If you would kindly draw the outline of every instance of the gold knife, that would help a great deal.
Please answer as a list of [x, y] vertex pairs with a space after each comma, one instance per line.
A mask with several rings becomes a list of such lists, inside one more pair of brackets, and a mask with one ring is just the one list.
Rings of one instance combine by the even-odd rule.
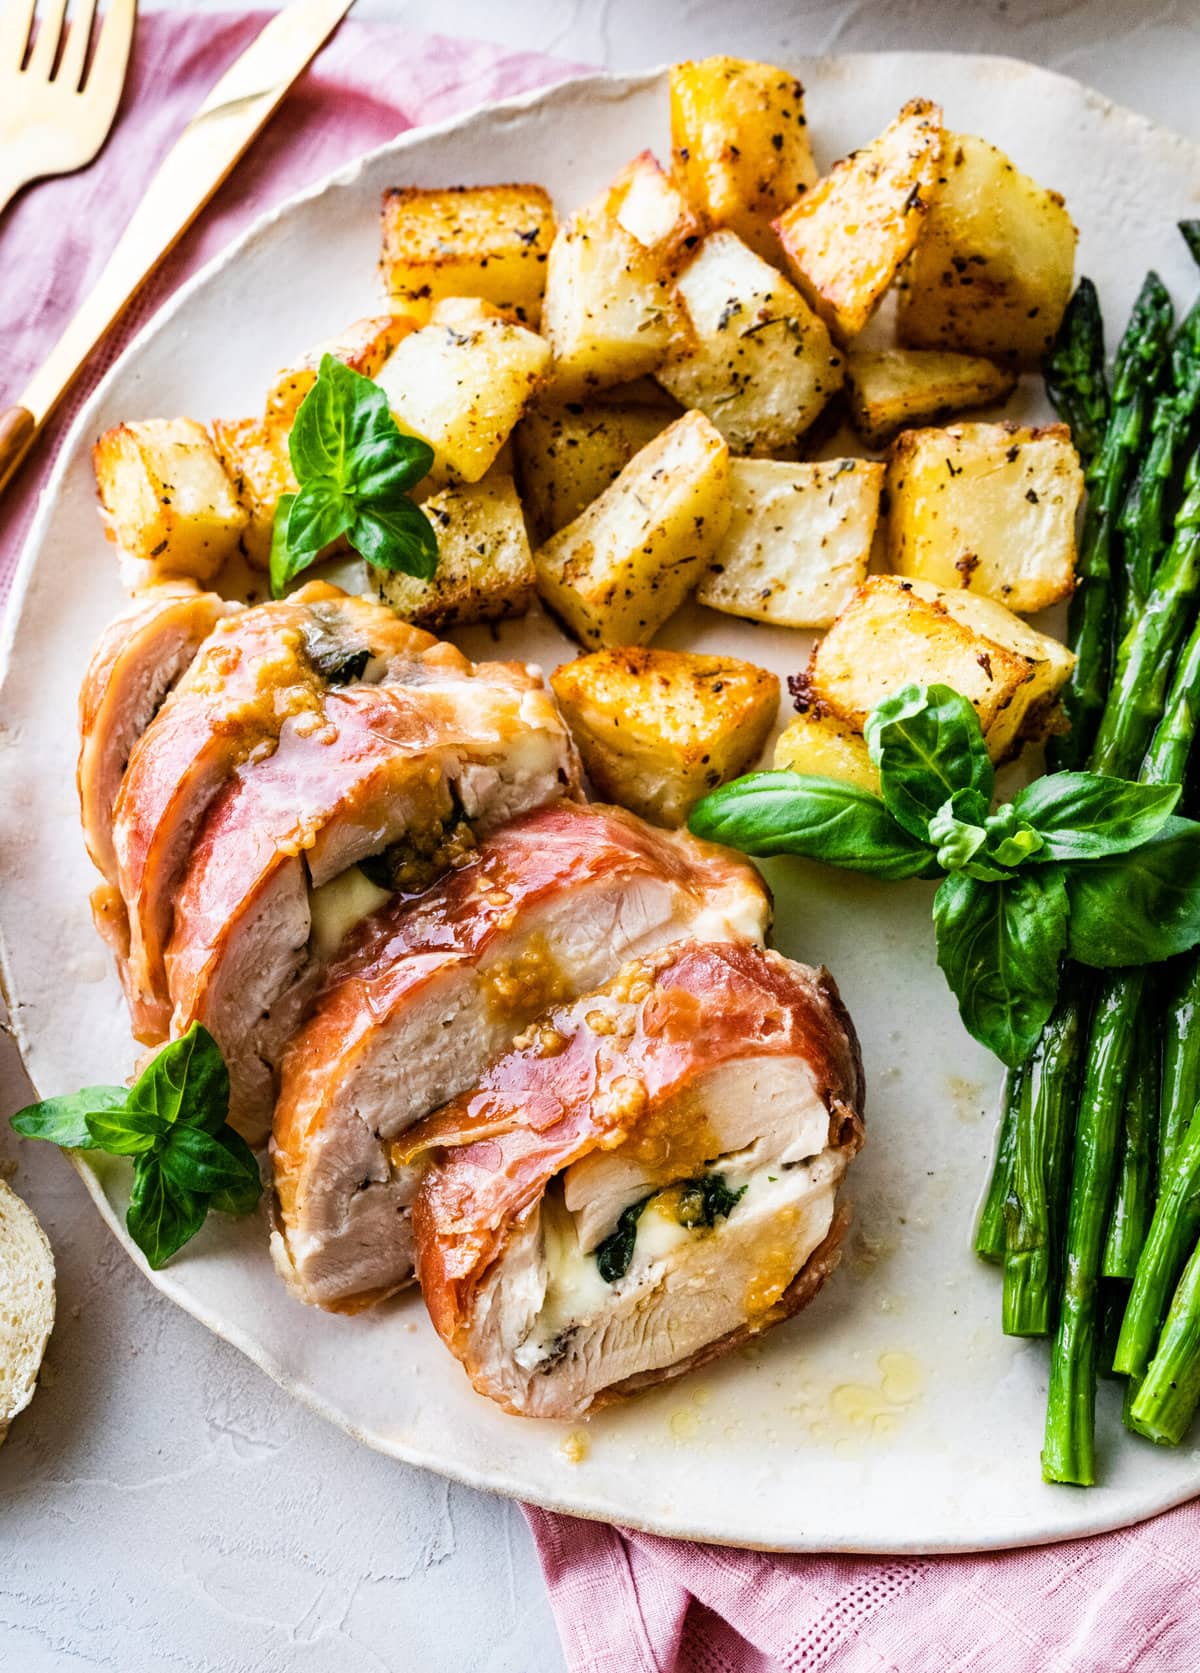
[[296, 0], [276, 15], [217, 83], [160, 166], [95, 285], [15, 405], [0, 413], [0, 491], [7, 483], [91, 352], [163, 257], [168, 253], [236, 164], [293, 83], [352, 5], [354, 0]]

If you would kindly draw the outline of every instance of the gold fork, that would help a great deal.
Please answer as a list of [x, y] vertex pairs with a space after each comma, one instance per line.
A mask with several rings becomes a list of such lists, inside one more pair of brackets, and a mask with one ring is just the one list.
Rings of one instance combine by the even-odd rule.
[[136, 0], [111, 0], [102, 20], [90, 66], [88, 52], [97, 0], [80, 0], [63, 38], [67, 0], [51, 0], [29, 45], [37, 0], [11, 0], [0, 14], [0, 212], [23, 185], [38, 178], [70, 172], [89, 164], [103, 145], [113, 121], [125, 79], [136, 16]]

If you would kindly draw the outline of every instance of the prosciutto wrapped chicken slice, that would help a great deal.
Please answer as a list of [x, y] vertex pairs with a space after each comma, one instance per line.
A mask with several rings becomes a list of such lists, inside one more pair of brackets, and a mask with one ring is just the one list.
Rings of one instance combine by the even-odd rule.
[[348, 869], [385, 851], [389, 875], [411, 891], [470, 853], [476, 839], [514, 816], [578, 790], [578, 766], [569, 735], [539, 675], [519, 664], [473, 664], [446, 643], [404, 662], [394, 661], [385, 684], [328, 692], [317, 731], [304, 718], [286, 721], [272, 756], [243, 765], [220, 795], [195, 844], [177, 904], [166, 966], [175, 1036], [198, 1020], [216, 1037], [231, 1073], [231, 1121], [254, 1143], [269, 1133], [278, 1059], [313, 995], [316, 980], [339, 938], [329, 919], [344, 918], [356, 897], [376, 906], [389, 894]]
[[80, 748], [76, 770], [82, 826], [90, 858], [109, 883], [116, 883], [117, 865], [112, 836], [113, 811], [125, 769], [134, 748], [218, 621], [240, 608], [190, 582], [154, 586], [112, 621], [95, 646], [79, 695]]
[[418, 1275], [434, 1325], [480, 1391], [516, 1414], [567, 1420], [632, 1390], [679, 1374], [734, 1347], [804, 1305], [835, 1264], [847, 1216], [836, 1207], [837, 1188], [862, 1136], [863, 1079], [855, 1032], [829, 975], [743, 943], [704, 946], [692, 942], [632, 963], [601, 991], [549, 1012], [467, 1092], [408, 1134], [405, 1161], [429, 1160], [412, 1212]]
[[756, 870], [730, 853], [681, 833], [661, 832], [619, 809], [563, 803], [517, 819], [483, 843], [470, 862], [417, 902], [394, 904], [371, 919], [331, 972], [318, 1004], [285, 1056], [272, 1150], [278, 1213], [273, 1248], [281, 1272], [302, 1299], [336, 1310], [355, 1311], [406, 1283], [412, 1275], [410, 1208], [418, 1174], [395, 1161], [395, 1146], [412, 1123], [473, 1084], [489, 1059], [509, 1046], [515, 1033], [548, 1006], [598, 986], [631, 957], [652, 951], [690, 933], [714, 940], [743, 937], [760, 943], [769, 920], [769, 899]]
[[330, 684], [385, 678], [392, 657], [411, 657], [434, 643], [431, 636], [398, 621], [389, 609], [315, 581], [281, 602], [258, 605], [219, 622], [132, 752], [114, 808], [113, 837], [119, 891], [128, 915], [128, 949], [121, 968], [136, 1037], [150, 1045], [166, 1038], [171, 1017], [163, 959], [172, 924], [174, 897], [203, 817], [237, 765], [273, 748], [283, 724], [323, 726], [322, 699]]

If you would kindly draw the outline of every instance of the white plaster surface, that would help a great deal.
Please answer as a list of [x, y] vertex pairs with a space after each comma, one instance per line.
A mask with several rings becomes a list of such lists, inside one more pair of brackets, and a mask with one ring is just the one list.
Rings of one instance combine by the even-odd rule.
[[[16, 1162], [12, 1184], [34, 1205], [55, 1247], [60, 1307], [41, 1389], [0, 1450], [0, 1670], [37, 1673], [92, 1666], [127, 1673], [375, 1673], [557, 1673], [563, 1664], [531, 1542], [517, 1507], [377, 1456], [296, 1405], [234, 1349], [213, 1337], [145, 1283], [104, 1228], [73, 1172], [57, 1153], [19, 1142], [0, 1124], [0, 1165]], [[1158, 121], [1199, 139], [1200, 3], [1185, 0], [732, 0], [359, 0], [358, 15], [393, 18], [408, 29], [481, 36], [623, 71], [713, 50], [778, 59], [816, 52], [908, 48], [1004, 52], [1063, 70]], [[27, 1084], [8, 1040], [0, 1036], [0, 1117], [28, 1100]]]

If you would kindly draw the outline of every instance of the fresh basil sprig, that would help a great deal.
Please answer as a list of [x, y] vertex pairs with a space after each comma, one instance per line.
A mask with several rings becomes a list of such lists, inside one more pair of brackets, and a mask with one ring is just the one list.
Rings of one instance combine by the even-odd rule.
[[435, 572], [439, 548], [432, 524], [408, 496], [408, 491], [428, 473], [434, 460], [433, 449], [422, 439], [400, 432], [381, 387], [327, 354], [322, 357], [317, 379], [298, 408], [289, 437], [289, 453], [299, 492], [281, 495], [275, 512], [270, 559], [271, 594], [278, 599], [295, 576], [314, 563], [331, 543], [343, 536], [373, 566], [430, 580]]
[[133, 1159], [133, 1186], [125, 1223], [152, 1268], [158, 1269], [199, 1230], [211, 1208], [241, 1216], [255, 1208], [263, 1191], [258, 1164], [247, 1143], [227, 1124], [230, 1090], [228, 1071], [214, 1039], [201, 1025], [195, 1023], [183, 1037], [161, 1048], [132, 1087], [100, 1086], [33, 1104], [11, 1117], [11, 1126], [23, 1137], [46, 1140], [69, 1149], [96, 1150]]
[[789, 772], [756, 773], [735, 781], [699, 802], [690, 821], [692, 832], [761, 856], [787, 853], [884, 878], [943, 877], [933, 907], [938, 959], [969, 1031], [1010, 1065], [1026, 1059], [1054, 1007], [1063, 955], [1099, 969], [1159, 962], [1200, 943], [1200, 824], [1174, 816], [1179, 785], [1145, 785], [1081, 771], [1047, 775], [992, 812], [994, 774], [976, 712], [968, 701], [946, 686], [912, 684], [880, 703], [866, 720], [865, 737], [880, 778], [879, 796], [840, 781]]

